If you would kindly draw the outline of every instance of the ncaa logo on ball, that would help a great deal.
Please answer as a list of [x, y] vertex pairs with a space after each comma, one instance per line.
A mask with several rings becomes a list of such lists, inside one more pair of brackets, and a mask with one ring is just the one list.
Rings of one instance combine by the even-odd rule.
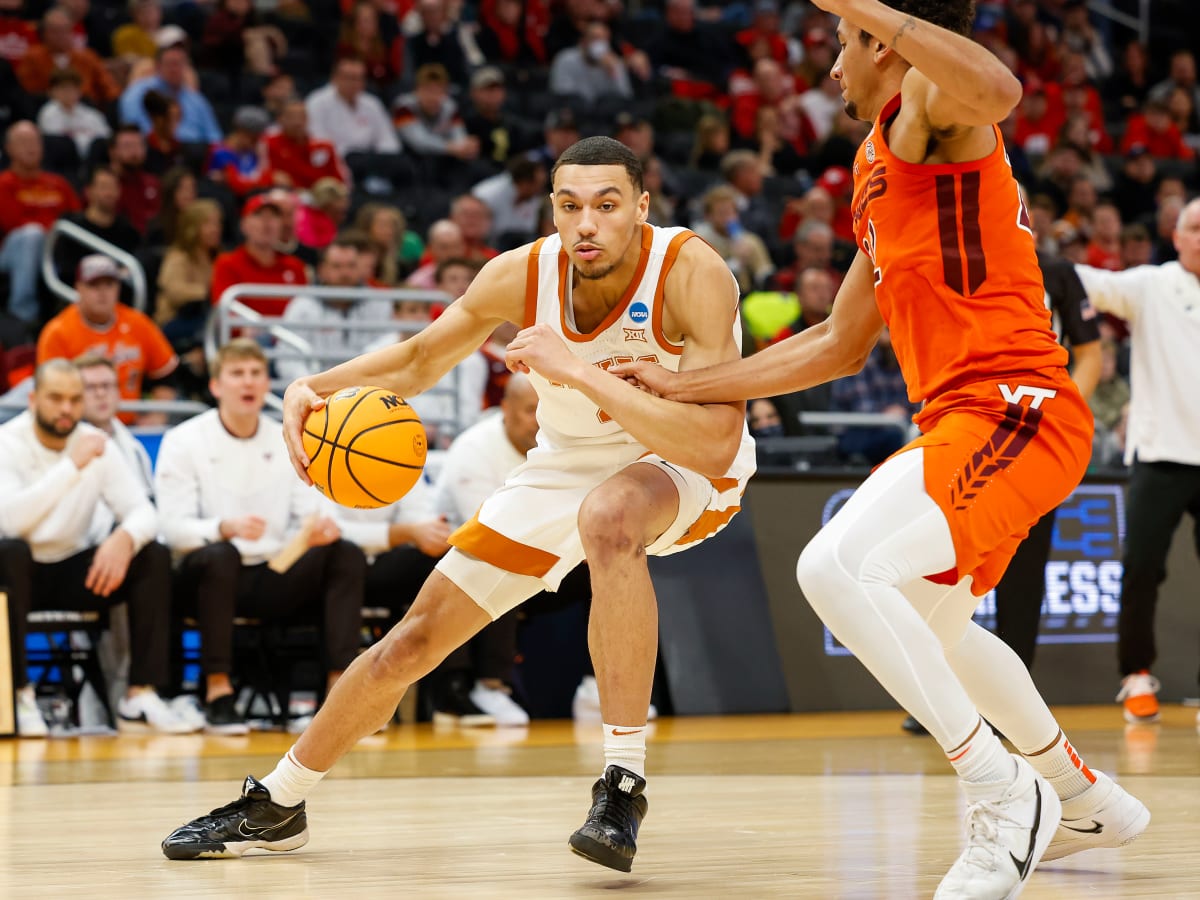
[[649, 309], [645, 303], [638, 302], [631, 305], [628, 311], [629, 318], [634, 322], [640, 324], [645, 323], [649, 317]]

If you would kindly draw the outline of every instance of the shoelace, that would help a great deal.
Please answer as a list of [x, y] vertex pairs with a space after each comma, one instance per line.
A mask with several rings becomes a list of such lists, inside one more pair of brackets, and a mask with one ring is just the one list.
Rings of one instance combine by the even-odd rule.
[[1129, 697], [1148, 694], [1157, 694], [1160, 689], [1160, 682], [1155, 676], [1141, 674], [1129, 676], [1122, 686], [1116, 698], [1117, 701], [1123, 701]]
[[1005, 812], [995, 802], [981, 801], [969, 806], [967, 814], [968, 842], [963, 858], [966, 864], [985, 872], [995, 871], [997, 867], [997, 856], [1000, 849], [1000, 823], [1005, 822], [1021, 828], [1022, 823]]
[[632, 797], [614, 789], [606, 789], [605, 793], [600, 796], [595, 802], [594, 811], [597, 818], [611, 821], [615, 819], [620, 820], [616, 823], [626, 830], [632, 830], [634, 819], [634, 806]]

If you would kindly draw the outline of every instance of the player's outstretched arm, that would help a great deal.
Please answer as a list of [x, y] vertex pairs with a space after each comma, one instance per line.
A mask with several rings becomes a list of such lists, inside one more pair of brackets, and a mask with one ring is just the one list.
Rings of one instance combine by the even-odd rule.
[[884, 325], [875, 302], [873, 269], [869, 257], [859, 252], [837, 294], [830, 317], [824, 322], [745, 358], [705, 368], [671, 373], [657, 366], [639, 363], [616, 366], [612, 372], [635, 380], [654, 393], [673, 400], [696, 403], [755, 399], [802, 390], [860, 371]]
[[913, 66], [904, 83], [905, 101], [916, 99], [924, 106], [927, 119], [933, 128], [991, 125], [1004, 119], [1021, 100], [1022, 90], [1020, 82], [1004, 64], [986, 48], [969, 38], [892, 8], [877, 0], [814, 0], [815, 4], [868, 33]]
[[495, 328], [507, 320], [520, 325], [524, 314], [525, 284], [529, 251], [527, 247], [507, 252], [487, 263], [464, 295], [449, 306], [439, 318], [411, 338], [361, 356], [323, 372], [294, 380], [284, 395], [284, 435], [294, 468], [305, 483], [311, 483], [306, 470], [309, 461], [303, 451], [301, 432], [309, 414], [323, 405], [325, 398], [344, 388], [363, 385], [378, 386], [404, 397], [411, 397], [431, 387], [455, 365], [482, 346]]

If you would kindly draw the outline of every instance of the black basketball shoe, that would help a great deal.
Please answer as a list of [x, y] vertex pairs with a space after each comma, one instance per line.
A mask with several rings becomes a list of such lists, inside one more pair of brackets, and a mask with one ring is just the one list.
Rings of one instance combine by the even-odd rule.
[[308, 842], [308, 833], [304, 801], [293, 807], [285, 807], [271, 801], [269, 790], [250, 775], [246, 777], [241, 798], [196, 819], [173, 831], [162, 843], [162, 850], [168, 859], [183, 860], [240, 857], [249, 850], [257, 848], [272, 851], [295, 850]]
[[640, 824], [648, 809], [648, 800], [642, 795], [646, 785], [645, 779], [620, 766], [609, 765], [602, 779], [593, 784], [592, 793], [593, 803], [583, 826], [570, 837], [569, 846], [575, 853], [601, 865], [624, 872], [630, 872], [636, 849], [636, 838]]

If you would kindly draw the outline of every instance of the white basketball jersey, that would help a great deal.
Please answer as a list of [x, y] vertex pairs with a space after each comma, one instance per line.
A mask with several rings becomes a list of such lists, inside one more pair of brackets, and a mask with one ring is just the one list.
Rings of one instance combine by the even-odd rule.
[[[584, 336], [576, 330], [571, 299], [573, 269], [557, 234], [541, 239], [531, 246], [525, 324], [547, 323], [561, 336], [574, 356], [605, 369], [619, 362], [650, 361], [677, 372], [683, 346], [670, 341], [663, 332], [664, 284], [684, 242], [697, 236], [691, 230], [643, 225], [640, 258], [631, 284], [620, 301], [593, 332]], [[560, 447], [589, 443], [632, 443], [636, 440], [582, 393], [531, 373], [530, 378], [539, 396], [538, 419], [541, 430], [539, 443]], [[735, 468], [754, 467], [753, 441], [746, 430]], [[741, 346], [740, 316], [735, 316], [733, 329], [736, 345]], [[733, 296], [737, 296], [736, 281], [730, 272]]]

